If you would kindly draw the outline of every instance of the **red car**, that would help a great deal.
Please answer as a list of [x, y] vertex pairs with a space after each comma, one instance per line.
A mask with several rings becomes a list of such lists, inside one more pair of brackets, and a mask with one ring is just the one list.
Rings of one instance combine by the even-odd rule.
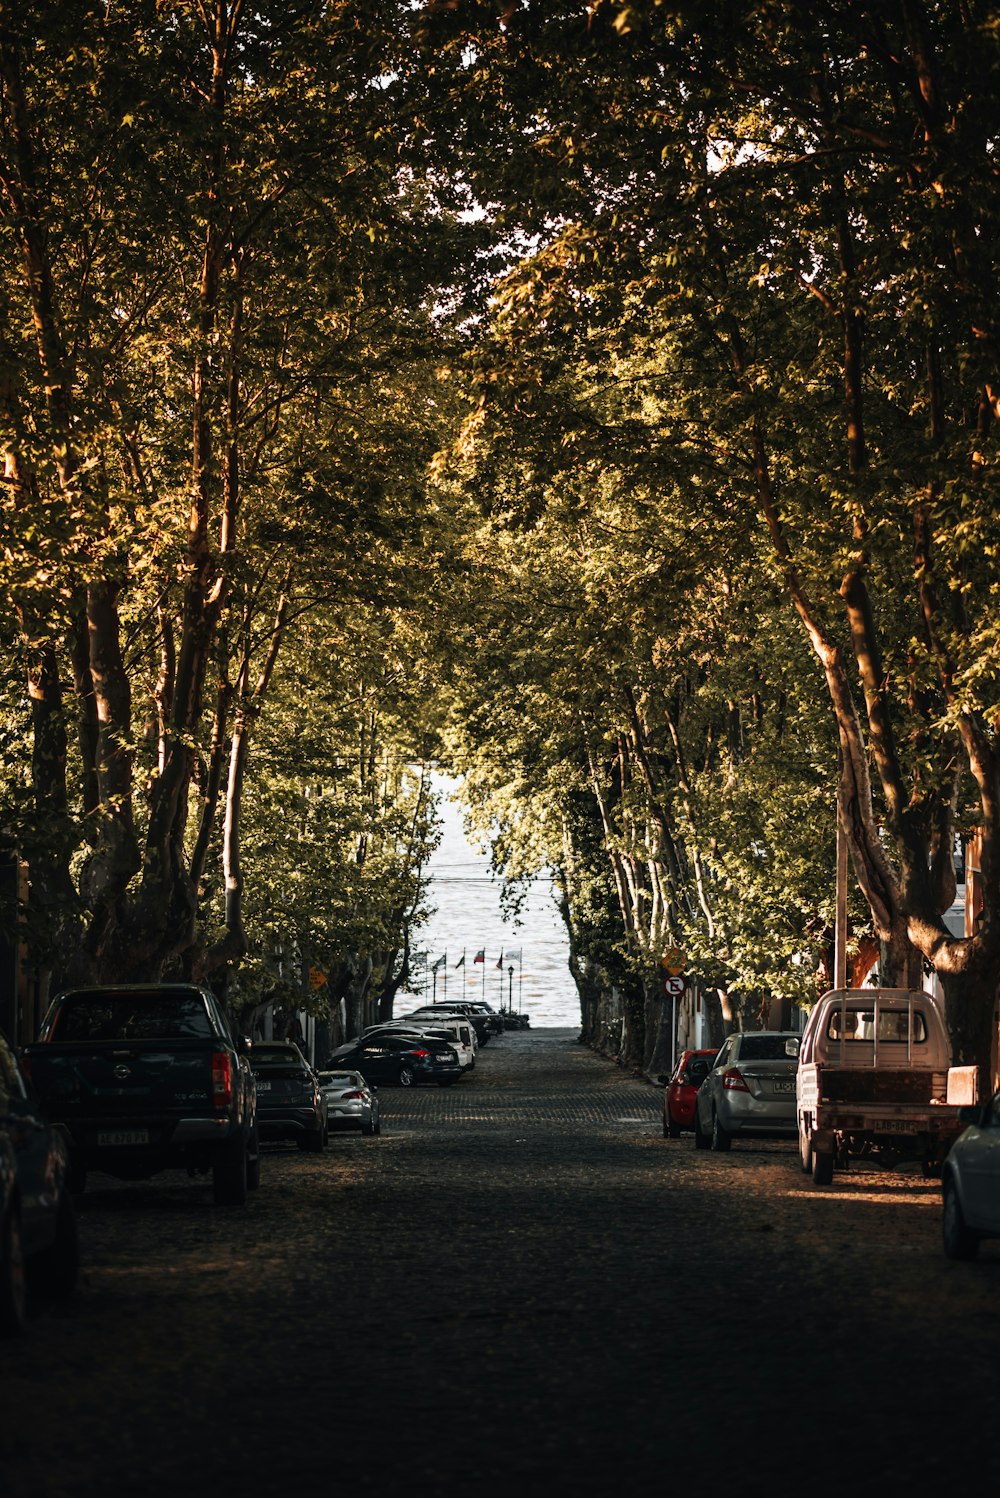
[[666, 1080], [663, 1101], [663, 1137], [678, 1138], [683, 1129], [694, 1130], [695, 1099], [700, 1086], [711, 1069], [718, 1052], [714, 1049], [685, 1050], [680, 1053], [673, 1071]]

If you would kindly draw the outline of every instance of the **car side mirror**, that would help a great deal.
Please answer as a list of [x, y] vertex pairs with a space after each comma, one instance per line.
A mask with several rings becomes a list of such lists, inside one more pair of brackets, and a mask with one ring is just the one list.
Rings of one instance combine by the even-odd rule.
[[785, 1045], [785, 1055], [791, 1058], [797, 1058], [800, 1050], [800, 1037], [793, 1037], [786, 1040]]
[[658, 1074], [657, 1080], [660, 1084], [665, 1086], [670, 1080], [669, 1075], [665, 1074]]
[[247, 1036], [236, 1036], [236, 1050], [239, 1055], [247, 1055], [253, 1050], [253, 1043], [251, 1038]]

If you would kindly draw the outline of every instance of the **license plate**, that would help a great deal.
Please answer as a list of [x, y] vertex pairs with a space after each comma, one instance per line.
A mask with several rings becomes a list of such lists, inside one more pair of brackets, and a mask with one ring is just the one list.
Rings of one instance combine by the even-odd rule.
[[795, 1083], [792, 1079], [787, 1081], [776, 1081], [772, 1083], [774, 1093], [787, 1094], [795, 1093]]
[[269, 1081], [257, 1081], [256, 1086], [256, 1092], [269, 1092], [272, 1088], [272, 1083]]
[[140, 1145], [149, 1144], [149, 1131], [144, 1129], [122, 1130], [98, 1132], [97, 1141], [99, 1147], [114, 1147]]
[[890, 1119], [876, 1122], [873, 1127], [875, 1133], [888, 1133], [909, 1134], [914, 1132], [914, 1126], [910, 1121], [899, 1119]]

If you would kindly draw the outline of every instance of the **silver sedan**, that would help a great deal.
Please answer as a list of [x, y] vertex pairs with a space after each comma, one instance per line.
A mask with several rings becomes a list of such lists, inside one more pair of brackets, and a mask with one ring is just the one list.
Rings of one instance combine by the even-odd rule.
[[760, 1031], [732, 1035], [726, 1040], [696, 1097], [694, 1129], [696, 1147], [728, 1151], [734, 1137], [793, 1137], [796, 1133], [796, 1106], [797, 1032]]
[[381, 1131], [377, 1090], [370, 1086], [358, 1071], [320, 1071], [319, 1076], [320, 1087], [327, 1101], [328, 1130], [358, 1130], [366, 1135], [378, 1135]]

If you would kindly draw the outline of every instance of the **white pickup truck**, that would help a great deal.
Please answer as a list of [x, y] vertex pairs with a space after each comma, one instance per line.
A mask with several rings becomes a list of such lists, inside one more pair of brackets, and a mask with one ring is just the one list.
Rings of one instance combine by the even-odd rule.
[[832, 990], [816, 1003], [799, 1043], [796, 1083], [796, 1109], [802, 1168], [819, 1184], [830, 1184], [835, 1165], [846, 1166], [851, 1158], [865, 1157], [891, 1164], [903, 1159], [919, 1159], [926, 1175], [937, 1174], [950, 1145], [962, 1130], [958, 1107], [947, 1104], [951, 1047], [943, 1019], [933, 996], [921, 990], [874, 989]]

